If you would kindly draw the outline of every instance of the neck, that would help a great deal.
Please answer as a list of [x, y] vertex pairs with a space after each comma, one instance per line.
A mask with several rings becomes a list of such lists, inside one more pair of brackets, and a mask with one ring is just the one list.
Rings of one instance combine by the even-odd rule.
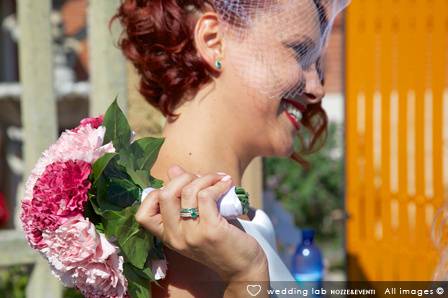
[[221, 101], [209, 98], [205, 99], [200, 98], [184, 103], [175, 113], [180, 115], [174, 122], [167, 121], [162, 134], [165, 139], [157, 160], [152, 169], [151, 175], [168, 183], [167, 169], [175, 163], [191, 173], [202, 175], [210, 173], [223, 172], [231, 176], [234, 184], [241, 185], [241, 178], [247, 166], [255, 156], [250, 150], [251, 146], [245, 143], [243, 137], [234, 125], [229, 125], [233, 111], [227, 111]]

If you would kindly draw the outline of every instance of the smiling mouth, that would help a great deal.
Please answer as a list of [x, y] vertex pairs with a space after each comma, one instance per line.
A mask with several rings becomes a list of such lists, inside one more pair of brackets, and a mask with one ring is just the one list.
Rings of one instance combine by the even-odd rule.
[[300, 129], [300, 121], [301, 121], [303, 117], [303, 113], [306, 111], [306, 107], [296, 101], [290, 100], [292, 99], [283, 98], [281, 102], [282, 108], [282, 109], [295, 128], [298, 130]]

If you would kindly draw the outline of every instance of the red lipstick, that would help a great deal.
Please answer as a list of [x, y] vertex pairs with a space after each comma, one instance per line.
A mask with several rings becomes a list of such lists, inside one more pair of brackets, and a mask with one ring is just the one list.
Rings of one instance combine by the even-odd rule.
[[297, 130], [301, 129], [300, 128], [300, 125], [293, 116], [286, 111], [284, 111], [284, 112], [295, 128]]
[[296, 101], [289, 99], [282, 99], [285, 101], [291, 104], [295, 107], [301, 112], [304, 113], [306, 111], [306, 107], [302, 104]]

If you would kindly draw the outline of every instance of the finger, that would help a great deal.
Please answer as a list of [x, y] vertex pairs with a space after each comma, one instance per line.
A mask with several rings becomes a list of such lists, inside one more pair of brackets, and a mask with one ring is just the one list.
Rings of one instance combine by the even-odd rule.
[[160, 238], [163, 234], [164, 229], [161, 215], [159, 211], [159, 190], [155, 190], [148, 194], [141, 204], [135, 215], [136, 221], [152, 234]]
[[160, 211], [164, 225], [165, 231], [175, 231], [178, 229], [180, 218], [180, 202], [181, 192], [183, 188], [197, 177], [187, 172], [185, 172], [174, 178], [164, 188], [160, 190], [159, 203], [160, 207]]
[[189, 184], [182, 189], [181, 196], [181, 208], [198, 208], [197, 195], [201, 190], [211, 186], [215, 184], [223, 178], [223, 176], [218, 174], [208, 174], [210, 175], [203, 176], [194, 180]]
[[201, 221], [207, 223], [216, 224], [220, 220], [220, 216], [217, 204], [218, 200], [231, 188], [233, 184], [232, 180], [230, 176], [224, 176], [222, 180], [212, 186], [211, 186], [200, 191], [197, 196], [198, 200], [198, 205], [199, 213], [201, 217]]
[[172, 165], [168, 170], [168, 176], [170, 180], [171, 180], [180, 175], [186, 172], [183, 168], [178, 165]]

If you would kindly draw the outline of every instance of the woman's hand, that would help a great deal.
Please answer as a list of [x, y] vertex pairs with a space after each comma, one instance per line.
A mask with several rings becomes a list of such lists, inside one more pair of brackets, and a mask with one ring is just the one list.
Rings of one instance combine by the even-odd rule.
[[[223, 217], [219, 213], [217, 206], [218, 199], [229, 190], [232, 185], [231, 177], [218, 174], [211, 174], [200, 177], [186, 172], [178, 166], [174, 166], [169, 169], [168, 174], [170, 181], [161, 189], [151, 192], [141, 205], [136, 215], [137, 222], [154, 235], [163, 241], [165, 245], [187, 257], [204, 264], [219, 274], [224, 281], [265, 281], [269, 279], [267, 267], [267, 259], [262, 249], [253, 237], [231, 224]], [[199, 208], [199, 217], [195, 219], [191, 218], [180, 218], [180, 208]]]

